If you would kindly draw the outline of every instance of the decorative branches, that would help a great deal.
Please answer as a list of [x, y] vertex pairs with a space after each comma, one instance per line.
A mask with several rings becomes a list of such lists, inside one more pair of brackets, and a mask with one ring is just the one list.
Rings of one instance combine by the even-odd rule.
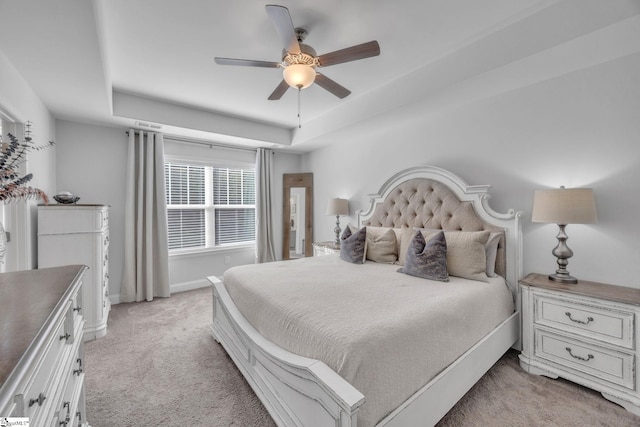
[[31, 173], [20, 176], [17, 170], [26, 160], [27, 153], [31, 151], [38, 151], [53, 146], [55, 142], [51, 141], [47, 144], [38, 146], [33, 144], [31, 136], [31, 122], [25, 122], [25, 136], [24, 141], [20, 142], [14, 135], [8, 133], [9, 143], [2, 142], [0, 136], [0, 202], [9, 202], [15, 200], [42, 199], [45, 204], [48, 204], [48, 197], [42, 190], [25, 185], [34, 177]]

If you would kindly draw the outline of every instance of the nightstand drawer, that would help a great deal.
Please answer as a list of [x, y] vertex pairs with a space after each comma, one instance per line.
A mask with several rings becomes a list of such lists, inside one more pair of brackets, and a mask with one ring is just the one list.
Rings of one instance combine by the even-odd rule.
[[535, 298], [535, 312], [534, 323], [551, 327], [615, 345], [630, 349], [634, 349], [634, 313], [607, 308], [603, 306], [597, 307], [538, 294]]
[[601, 347], [595, 346], [566, 337], [535, 329], [534, 333], [535, 345], [535, 356], [563, 366], [576, 370], [612, 383], [617, 384], [632, 390], [635, 390], [634, 371], [634, 356]]

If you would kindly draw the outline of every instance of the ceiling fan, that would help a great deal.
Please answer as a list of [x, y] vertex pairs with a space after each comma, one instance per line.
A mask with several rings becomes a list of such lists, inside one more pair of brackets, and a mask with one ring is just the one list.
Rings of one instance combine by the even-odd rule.
[[349, 95], [350, 91], [325, 75], [317, 72], [316, 68], [329, 66], [380, 55], [380, 49], [377, 40], [353, 46], [318, 56], [313, 48], [303, 43], [307, 33], [304, 29], [294, 27], [288, 10], [285, 6], [273, 5], [265, 5], [266, 11], [271, 19], [284, 46], [282, 60], [281, 62], [273, 62], [215, 57], [215, 62], [220, 65], [229, 65], [274, 68], [283, 68], [283, 80], [269, 96], [268, 100], [279, 100], [290, 86], [300, 90], [306, 88], [315, 82], [321, 87], [340, 98], [344, 98]]

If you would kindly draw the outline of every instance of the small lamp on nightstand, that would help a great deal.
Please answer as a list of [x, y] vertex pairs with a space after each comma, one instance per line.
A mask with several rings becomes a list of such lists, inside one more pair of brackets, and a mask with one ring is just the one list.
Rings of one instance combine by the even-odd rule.
[[329, 199], [326, 214], [329, 215], [336, 215], [336, 226], [334, 230], [335, 234], [335, 245], [338, 246], [340, 245], [340, 215], [345, 216], [349, 214], [348, 204], [348, 200], [339, 198]]
[[532, 222], [545, 223], [558, 223], [559, 231], [557, 236], [558, 244], [552, 251], [553, 255], [557, 257], [558, 268], [554, 274], [549, 275], [549, 280], [565, 283], [577, 283], [577, 279], [571, 276], [567, 270], [568, 260], [574, 253], [566, 244], [568, 237], [564, 230], [567, 224], [588, 224], [597, 222], [595, 202], [592, 189], [588, 188], [579, 188], [565, 189], [563, 185], [560, 189], [537, 190], [534, 195], [532, 214]]

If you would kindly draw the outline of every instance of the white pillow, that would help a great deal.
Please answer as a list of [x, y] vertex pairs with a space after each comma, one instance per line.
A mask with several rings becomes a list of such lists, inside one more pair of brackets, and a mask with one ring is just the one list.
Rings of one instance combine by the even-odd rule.
[[366, 227], [366, 240], [367, 244], [366, 249], [366, 259], [376, 262], [383, 263], [393, 263], [397, 261], [396, 239], [396, 235], [391, 228], [375, 227]]

